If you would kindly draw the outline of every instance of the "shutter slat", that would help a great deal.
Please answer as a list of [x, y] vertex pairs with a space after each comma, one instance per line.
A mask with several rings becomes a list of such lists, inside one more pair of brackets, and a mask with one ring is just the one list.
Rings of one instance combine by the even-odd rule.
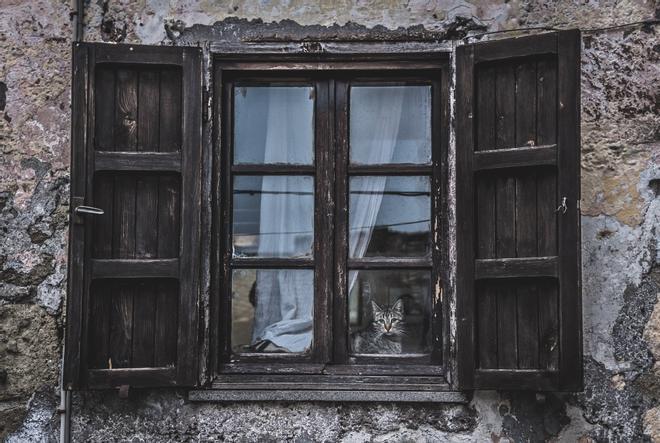
[[[457, 343], [458, 385], [463, 388], [559, 390], [576, 390], [581, 386], [581, 320], [579, 282], [579, 213], [576, 206], [579, 196], [579, 32], [563, 31], [533, 36], [466, 45], [457, 50], [457, 98], [456, 102], [457, 180]], [[565, 196], [567, 212], [556, 210]]]
[[133, 153], [123, 152], [117, 152], [99, 151], [95, 153], [95, 171], [129, 171], [133, 172], [142, 171], [163, 171], [181, 172], [181, 157], [179, 153], [148, 153], [137, 152]]
[[558, 257], [536, 257], [485, 259], [477, 259], [475, 262], [475, 279], [481, 279], [510, 278], [549, 277], [558, 277]]
[[544, 145], [546, 146], [509, 148], [508, 149], [479, 151], [474, 153], [474, 171], [533, 166], [556, 165], [557, 161], [557, 150], [556, 145]]
[[87, 130], [74, 122], [72, 184], [72, 208], [84, 204], [104, 209], [103, 215], [76, 217], [72, 228], [66, 348], [65, 379], [69, 388], [106, 387], [128, 384], [132, 386], [193, 386], [197, 380], [197, 315], [199, 291], [199, 255], [194, 252], [199, 243], [201, 122], [201, 51], [197, 48], [148, 47], [132, 45], [77, 44], [74, 53], [73, 115], [89, 123]]
[[179, 259], [91, 259], [92, 278], [177, 278], [179, 274]]

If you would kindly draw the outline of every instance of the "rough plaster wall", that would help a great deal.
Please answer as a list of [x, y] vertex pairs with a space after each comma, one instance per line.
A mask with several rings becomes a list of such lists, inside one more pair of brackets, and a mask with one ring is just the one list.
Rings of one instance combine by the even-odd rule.
[[[585, 392], [577, 394], [539, 396], [506, 392], [479, 392], [469, 405], [424, 405], [258, 404], [212, 405], [187, 403], [184, 392], [134, 393], [129, 400], [119, 400], [114, 392], [75, 395], [73, 429], [75, 440], [134, 440], [265, 439], [378, 441], [393, 440], [488, 441], [525, 440], [604, 441], [660, 440], [660, 277], [658, 239], [660, 228], [660, 114], [658, 104], [660, 41], [657, 28], [646, 27], [584, 35], [582, 69], [583, 223], [583, 282], [585, 349]], [[0, 354], [0, 438], [10, 435], [9, 441], [54, 440], [58, 431], [55, 409], [58, 399], [57, 383], [62, 333], [62, 307], [65, 288], [67, 203], [68, 197], [70, 40], [68, 0], [4, 0], [0, 5]], [[192, 42], [209, 35], [226, 36], [249, 27], [246, 22], [227, 18], [258, 19], [266, 23], [289, 19], [303, 25], [345, 25], [349, 20], [358, 25], [412, 28], [403, 31], [415, 33], [431, 31], [457, 36], [464, 28], [496, 30], [524, 26], [597, 27], [657, 17], [659, 7], [651, 0], [552, 1], [430, 0], [311, 1], [307, 0], [194, 1], [138, 0], [86, 2], [85, 34], [88, 41], [116, 41], [169, 44], [174, 40]], [[356, 33], [366, 29], [352, 24]]]

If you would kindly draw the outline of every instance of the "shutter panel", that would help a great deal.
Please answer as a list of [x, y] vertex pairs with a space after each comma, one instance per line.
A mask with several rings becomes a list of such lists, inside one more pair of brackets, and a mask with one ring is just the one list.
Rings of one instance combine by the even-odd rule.
[[[199, 280], [201, 116], [201, 50], [197, 48], [91, 44], [74, 44], [73, 59], [71, 207], [68, 298], [64, 377], [67, 388], [130, 386], [179, 386], [196, 384]], [[104, 211], [103, 215], [75, 212], [79, 206], [97, 207]]]
[[[457, 359], [459, 386], [466, 389], [580, 390], [582, 385], [582, 350], [580, 276], [579, 176], [580, 158], [579, 122], [580, 36], [578, 30], [553, 33], [461, 46], [457, 52]], [[556, 212], [564, 199], [567, 209]]]

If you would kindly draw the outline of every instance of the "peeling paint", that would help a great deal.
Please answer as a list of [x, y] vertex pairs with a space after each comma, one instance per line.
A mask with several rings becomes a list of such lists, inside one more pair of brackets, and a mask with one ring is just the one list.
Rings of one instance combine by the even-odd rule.
[[[534, 394], [488, 391], [475, 393], [470, 405], [318, 404], [257, 403], [212, 405], [186, 402], [184, 391], [133, 392], [129, 400], [119, 400], [114, 392], [75, 395], [73, 428], [75, 440], [226, 440], [427, 441], [627, 441], [660, 440], [660, 303], [657, 296], [660, 223], [660, 113], [657, 106], [660, 47], [656, 26], [584, 34], [582, 65], [582, 224], [585, 391], [577, 394]], [[0, 328], [6, 332], [0, 339], [0, 432], [11, 441], [56, 440], [57, 370], [61, 347], [66, 269], [70, 110], [70, 41], [69, 2], [50, 0], [7, 0], [0, 7], [0, 195], [0, 313]], [[377, 40], [418, 40], [456, 46], [467, 33], [513, 29], [524, 26], [599, 27], [657, 17], [657, 4], [643, 0], [613, 2], [453, 0], [362, 0], [358, 1], [254, 0], [236, 2], [140, 0], [135, 2], [101, 0], [85, 3], [84, 29], [86, 40], [154, 44], [196, 45], [209, 39], [226, 42], [295, 39], [315, 49], [317, 43], [366, 38]], [[455, 223], [456, 142], [452, 131], [449, 149], [449, 256], [451, 268], [445, 301], [455, 310]], [[454, 343], [456, 319], [452, 313], [450, 335]], [[450, 107], [455, 110], [453, 83]]]

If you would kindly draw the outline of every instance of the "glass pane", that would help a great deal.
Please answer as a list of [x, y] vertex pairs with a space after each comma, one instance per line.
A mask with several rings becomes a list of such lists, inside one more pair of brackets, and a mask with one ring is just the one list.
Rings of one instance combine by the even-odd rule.
[[431, 204], [430, 197], [430, 177], [358, 176], [350, 178], [349, 221], [349, 256], [353, 258], [376, 256], [394, 256], [399, 257], [424, 256], [429, 253], [431, 244], [430, 227]]
[[314, 287], [312, 270], [293, 270], [287, 269], [273, 270], [239, 269], [232, 272], [232, 326], [231, 339], [233, 353], [259, 352], [266, 353], [298, 353], [307, 352], [311, 346], [313, 334], [313, 302]]
[[313, 123], [314, 95], [314, 88], [310, 86], [252, 86], [248, 87], [236, 87], [234, 91], [234, 163], [268, 164], [281, 163], [309, 165], [313, 163], [314, 127]]
[[233, 203], [233, 255], [239, 257], [311, 257], [313, 246], [313, 223], [314, 201], [313, 178], [308, 176], [238, 176], [234, 178]]
[[350, 97], [350, 162], [357, 164], [416, 163], [421, 164], [431, 163], [431, 86], [365, 86], [351, 88]]
[[417, 270], [380, 270], [376, 271], [349, 271], [349, 300], [348, 304], [349, 314], [350, 349], [352, 354], [377, 354], [428, 353], [431, 342], [431, 293], [430, 272]]

